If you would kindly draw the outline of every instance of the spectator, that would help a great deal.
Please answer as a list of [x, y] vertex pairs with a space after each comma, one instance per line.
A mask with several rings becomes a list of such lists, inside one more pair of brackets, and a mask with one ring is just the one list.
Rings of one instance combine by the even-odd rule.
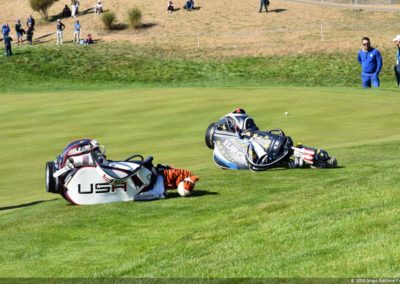
[[75, 2], [71, 5], [71, 17], [76, 18], [77, 8]]
[[28, 27], [31, 26], [34, 31], [35, 24], [35, 21], [33, 17], [32, 16], [31, 14], [27, 20], [27, 23], [26, 23]]
[[79, 22], [79, 21], [78, 19], [74, 25], [73, 44], [74, 43], [79, 44], [80, 42], [80, 34], [81, 26]]
[[25, 34], [25, 30], [22, 27], [20, 19], [19, 21], [18, 19], [15, 25], [15, 29], [17, 38], [17, 45], [22, 44], [23, 40], [23, 34]]
[[79, 8], [80, 4], [79, 0], [75, 0], [76, 11], [76, 15], [80, 14], [79, 13]]
[[67, 6], [69, 5], [65, 5], [65, 6], [62, 12], [62, 17], [71, 17], [72, 13], [69, 7]]
[[188, 11], [192, 11], [190, 10], [194, 9], [194, 0], [188, 0], [184, 6], [183, 8], [187, 10]]
[[103, 9], [101, 1], [98, 1], [96, 5], [95, 6], [95, 14], [98, 15], [103, 12]]
[[266, 12], [268, 12], [268, 7], [270, 3], [269, 4], [269, 0], [260, 0], [260, 6], [259, 13], [263, 12], [262, 11], [263, 5], [265, 8]]
[[32, 44], [33, 32], [34, 30], [32, 26], [30, 26], [32, 25], [28, 26], [28, 28], [26, 32], [27, 36], [27, 40], [31, 46]]
[[89, 44], [93, 44], [94, 43], [92, 38], [91, 34], [88, 34], [85, 39], [84, 43], [88, 45]]
[[63, 43], [63, 30], [65, 29], [65, 25], [62, 23], [60, 19], [57, 20], [57, 24], [56, 28], [57, 30], [56, 34], [57, 40], [56, 45], [60, 44], [61, 46]]
[[372, 83], [372, 87], [379, 87], [380, 85], [379, 74], [381, 70], [383, 64], [381, 55], [379, 51], [371, 46], [369, 37], [363, 37], [362, 40], [363, 49], [358, 52], [358, 56], [357, 58], [362, 67], [362, 71], [361, 75], [362, 81], [362, 86], [365, 88], [370, 88]]
[[3, 37], [4, 37], [8, 36], [10, 32], [10, 28], [8, 24], [4, 24], [2, 27], [2, 31]]
[[12, 43], [11, 45], [12, 38], [7, 35], [8, 36], [4, 36], [5, 53], [5, 56], [12, 56]]
[[172, 13], [174, 10], [173, 2], [170, 0], [168, 2], [168, 4], [167, 9], [168, 13]]
[[398, 87], [400, 86], [400, 34], [393, 39], [397, 48], [396, 55], [396, 62], [394, 67], [394, 71]]

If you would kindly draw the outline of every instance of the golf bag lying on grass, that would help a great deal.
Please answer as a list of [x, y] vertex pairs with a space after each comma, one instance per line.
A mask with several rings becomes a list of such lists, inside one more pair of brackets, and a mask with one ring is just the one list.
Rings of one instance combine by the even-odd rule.
[[152, 163], [153, 157], [149, 156], [145, 159], [140, 155], [133, 155], [122, 161], [107, 160], [105, 154], [105, 147], [99, 144], [96, 140], [82, 139], [69, 144], [58, 157], [55, 161], [46, 163], [46, 192], [58, 193], [73, 204], [85, 205], [116, 202], [121, 201], [148, 200], [162, 199], [166, 197], [168, 189], [178, 189], [178, 193], [182, 196], [189, 196], [194, 189], [195, 183], [199, 178], [186, 169], [175, 169], [169, 166], [160, 164], [155, 167]]
[[307, 147], [300, 144], [294, 146], [291, 137], [285, 135], [283, 131], [279, 129], [266, 131], [260, 131], [251, 117], [247, 115], [243, 109], [238, 109], [221, 118], [218, 122], [210, 124], [206, 131], [205, 138], [206, 145], [213, 150], [213, 158], [216, 164], [221, 167], [227, 169], [249, 169], [255, 171], [261, 171], [276, 167], [297, 168], [301, 167], [332, 168], [337, 166], [336, 158], [330, 157], [325, 150]]

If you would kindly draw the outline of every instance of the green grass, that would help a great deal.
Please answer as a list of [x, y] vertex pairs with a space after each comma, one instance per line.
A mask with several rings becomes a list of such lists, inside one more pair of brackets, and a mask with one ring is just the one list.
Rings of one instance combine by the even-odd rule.
[[[8, 58], [4, 56], [0, 57], [0, 94], [6, 92], [40, 92], [44, 90], [85, 90], [125, 88], [129, 86], [144, 86], [148, 87], [165, 86], [279, 86], [360, 86], [360, 67], [356, 59], [356, 53], [309, 54], [301, 55], [278, 55], [263, 57], [233, 57], [209, 58], [206, 52], [201, 51], [197, 54], [188, 55], [176, 50], [165, 50], [155, 47], [138, 47], [127, 43], [111, 44], [102, 43], [91, 46], [76, 46], [66, 45], [62, 47], [46, 46], [27, 46], [14, 48], [15, 56]], [[384, 65], [381, 75], [382, 84], [384, 88], [395, 88], [395, 81], [391, 63], [394, 57], [393, 50], [382, 50]]]
[[[398, 109], [400, 98], [396, 92], [388, 90], [364, 90], [347, 88], [255, 87], [251, 88], [144, 88], [114, 90], [10, 94], [0, 96], [1, 143], [0, 154], [1, 207], [0, 216], [0, 277], [340, 277], [400, 277], [399, 166], [400, 116]], [[189, 198], [174, 198], [151, 202], [132, 202], [90, 206], [72, 206], [55, 195], [44, 193], [44, 162], [54, 159], [69, 141], [84, 137], [95, 138], [108, 147], [108, 158], [121, 159], [133, 153], [155, 156], [155, 161], [189, 169], [202, 177], [196, 188], [197, 194]], [[243, 107], [254, 117], [259, 127], [265, 129], [280, 127], [296, 141], [301, 141], [306, 145], [322, 147], [338, 158], [341, 168], [330, 170], [273, 170], [259, 173], [219, 170], [211, 160], [212, 153], [204, 144], [204, 132], [208, 124], [237, 107]]]

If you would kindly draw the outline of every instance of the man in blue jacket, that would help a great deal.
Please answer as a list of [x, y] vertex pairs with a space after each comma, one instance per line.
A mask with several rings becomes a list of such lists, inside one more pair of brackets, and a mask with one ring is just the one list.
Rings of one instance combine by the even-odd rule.
[[7, 37], [8, 36], [10, 32], [10, 28], [8, 24], [4, 24], [2, 27], [2, 31], [3, 37]]
[[362, 67], [361, 79], [362, 77], [362, 86], [365, 88], [370, 88], [372, 83], [372, 87], [380, 87], [379, 74], [381, 70], [383, 64], [381, 55], [379, 51], [371, 46], [369, 37], [363, 37], [362, 39], [363, 49], [358, 52], [358, 61]]

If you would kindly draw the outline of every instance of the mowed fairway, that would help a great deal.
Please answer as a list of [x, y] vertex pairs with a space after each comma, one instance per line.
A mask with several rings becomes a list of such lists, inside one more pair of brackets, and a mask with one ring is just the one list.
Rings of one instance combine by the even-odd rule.
[[[399, 193], [400, 97], [395, 91], [328, 88], [152, 88], [106, 91], [0, 95], [0, 196], [0, 277], [389, 277], [400, 277], [400, 197]], [[44, 170], [46, 161], [53, 160], [70, 141], [86, 137], [94, 138], [106, 146], [109, 159], [122, 159], [134, 153], [153, 155], [156, 163], [164, 163], [191, 170], [201, 177], [193, 197], [180, 199], [174, 192], [169, 199], [151, 202], [133, 202], [91, 206], [72, 206], [58, 196], [45, 193]], [[337, 157], [341, 167], [333, 170], [273, 170], [259, 173], [219, 170], [212, 161], [212, 152], [204, 144], [204, 132], [209, 124], [237, 107], [245, 108], [261, 129], [281, 128], [297, 142], [324, 148]]]

